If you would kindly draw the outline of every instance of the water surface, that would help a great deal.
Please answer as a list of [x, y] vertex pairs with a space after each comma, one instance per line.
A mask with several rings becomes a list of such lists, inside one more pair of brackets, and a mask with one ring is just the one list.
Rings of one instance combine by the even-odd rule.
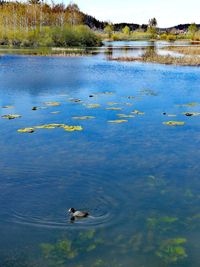
[[[198, 116], [186, 117], [183, 112], [200, 112], [199, 97], [200, 71], [198, 67], [180, 67], [152, 64], [111, 62], [101, 55], [69, 58], [61, 57], [50, 57], [5, 55], [0, 57], [0, 96], [1, 116], [8, 114], [21, 114], [21, 118], [10, 120], [0, 118], [0, 184], [0, 266], [5, 267], [98, 266], [154, 267], [167, 266], [199, 266], [199, 249], [200, 197], [199, 193], [200, 153], [198, 148], [200, 143], [199, 132], [200, 128]], [[33, 134], [16, 132], [20, 128], [36, 126], [50, 123], [57, 123], [82, 126], [84, 131], [66, 132], [62, 128], [51, 129], [37, 129]], [[67, 210], [71, 207], [89, 211], [91, 215], [86, 219], [70, 223]], [[164, 125], [163, 121], [184, 121], [185, 125], [176, 127]], [[92, 116], [96, 118], [85, 120], [72, 119], [78, 116]], [[60, 106], [47, 106], [44, 102], [58, 101]], [[120, 124], [108, 122], [117, 119], [128, 120]], [[121, 118], [117, 114], [134, 115], [130, 118]], [[189, 106], [181, 105], [194, 102], [198, 104]], [[100, 107], [92, 108], [91, 104], [100, 104]], [[15, 108], [1, 108], [8, 105]], [[41, 109], [32, 110], [35, 105]], [[122, 110], [112, 110], [113, 106]]]

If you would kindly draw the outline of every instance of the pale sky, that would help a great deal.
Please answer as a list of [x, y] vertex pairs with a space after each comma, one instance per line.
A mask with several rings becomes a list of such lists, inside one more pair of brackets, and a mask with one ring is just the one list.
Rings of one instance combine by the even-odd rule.
[[[173, 26], [178, 24], [189, 23], [194, 22], [200, 24], [200, 0], [123, 0], [125, 1], [119, 0], [73, 0], [79, 7], [82, 11], [88, 14], [96, 17], [97, 19], [105, 21], [109, 20], [114, 23], [121, 22], [128, 22], [142, 24], [148, 23], [149, 18], [156, 17], [158, 22], [158, 27], [168, 27]], [[70, 1], [68, 0], [62, 0], [67, 5]], [[62, 2], [61, 0], [56, 0], [57, 3]]]

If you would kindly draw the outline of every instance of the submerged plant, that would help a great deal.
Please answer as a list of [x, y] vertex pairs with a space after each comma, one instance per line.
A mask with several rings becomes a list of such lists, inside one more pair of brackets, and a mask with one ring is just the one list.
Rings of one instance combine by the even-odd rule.
[[133, 118], [134, 116], [135, 115], [131, 115], [127, 114], [129, 115], [125, 114], [117, 114], [118, 117], [123, 118]]
[[2, 106], [2, 108], [9, 109], [11, 109], [15, 107], [11, 105], [5, 105], [7, 106]]
[[157, 252], [156, 251], [156, 255], [160, 258], [165, 262], [169, 264], [170, 263], [176, 263], [186, 258], [187, 256], [187, 254], [185, 248], [182, 246], [188, 241], [184, 238], [177, 238], [173, 239], [169, 239], [162, 241]]
[[86, 104], [87, 108], [99, 108], [100, 106], [100, 104], [87, 104], [87, 106]]
[[177, 106], [182, 107], [194, 107], [200, 104], [197, 102], [189, 102], [191, 103], [181, 104], [177, 104]]

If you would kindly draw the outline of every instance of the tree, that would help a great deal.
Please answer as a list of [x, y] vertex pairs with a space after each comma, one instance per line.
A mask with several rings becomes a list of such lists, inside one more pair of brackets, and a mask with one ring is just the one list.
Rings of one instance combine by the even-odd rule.
[[157, 26], [157, 21], [155, 17], [149, 20], [149, 25], [148, 23], [149, 27], [156, 28]]
[[157, 33], [157, 27], [156, 29], [157, 25], [157, 21], [156, 18], [153, 18], [149, 20], [148, 28], [148, 32], [151, 34], [151, 38], [155, 38]]
[[125, 26], [122, 30], [123, 33], [127, 35], [130, 35], [130, 28], [127, 26]]
[[67, 22], [71, 25], [77, 25], [82, 23], [83, 21], [83, 14], [81, 13], [79, 8], [77, 4], [75, 4], [72, 2], [67, 6], [66, 11]]
[[111, 38], [113, 30], [113, 25], [111, 24], [107, 24], [105, 28], [104, 29], [104, 30], [108, 35], [109, 38]]
[[196, 24], [194, 23], [192, 23], [188, 28], [188, 32], [193, 35], [196, 34], [194, 33], [198, 31], [198, 28]]

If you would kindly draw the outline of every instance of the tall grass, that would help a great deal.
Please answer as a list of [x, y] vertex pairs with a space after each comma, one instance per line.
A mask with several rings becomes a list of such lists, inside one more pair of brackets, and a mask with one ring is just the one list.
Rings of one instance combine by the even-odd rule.
[[42, 29], [37, 28], [37, 29], [28, 32], [24, 29], [19, 31], [7, 30], [5, 34], [0, 34], [0, 45], [4, 45], [14, 47], [50, 47], [54, 46], [61, 47], [92, 47], [101, 45], [101, 41], [99, 37], [88, 27], [83, 25], [75, 26], [71, 26], [69, 25], [62, 28], [60, 27], [42, 27]]

